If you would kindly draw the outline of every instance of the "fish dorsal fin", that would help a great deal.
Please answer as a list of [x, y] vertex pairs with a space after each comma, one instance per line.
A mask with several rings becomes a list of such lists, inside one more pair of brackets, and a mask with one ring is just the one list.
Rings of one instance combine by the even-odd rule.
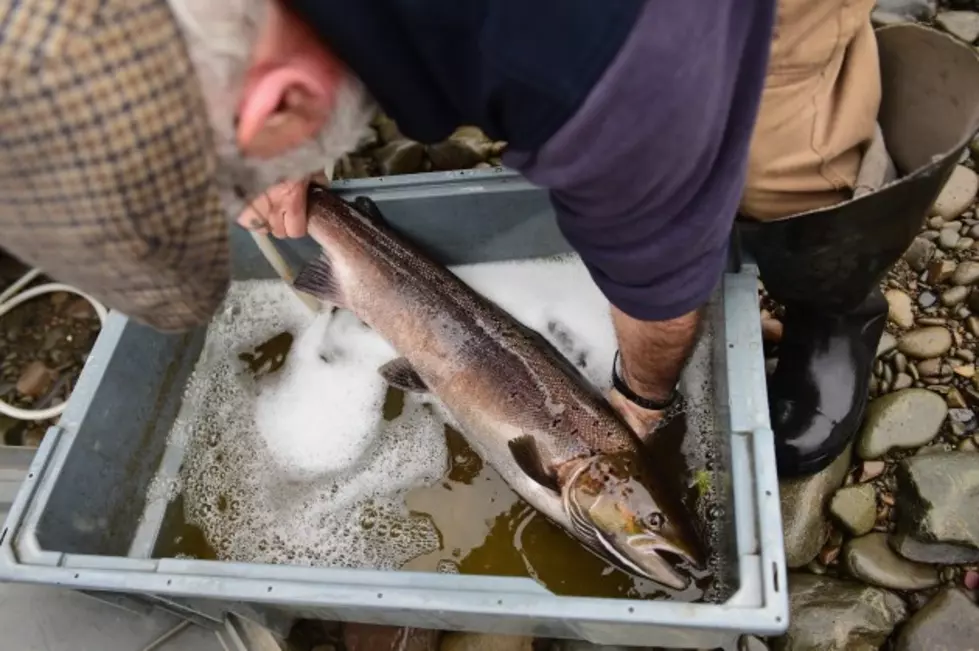
[[293, 282], [293, 288], [311, 295], [320, 300], [328, 302], [338, 307], [345, 307], [346, 301], [341, 288], [335, 276], [332, 264], [328, 256], [324, 253], [316, 259], [306, 264], [301, 270]]
[[406, 358], [400, 357], [385, 364], [379, 368], [379, 372], [389, 384], [406, 392], [425, 393], [430, 390]]
[[357, 196], [352, 202], [355, 208], [371, 219], [382, 223], [386, 221], [375, 202], [366, 196]]
[[530, 435], [524, 435], [509, 441], [508, 446], [515, 461], [522, 471], [543, 487], [560, 494], [560, 488], [553, 473], [546, 469], [536, 442]]

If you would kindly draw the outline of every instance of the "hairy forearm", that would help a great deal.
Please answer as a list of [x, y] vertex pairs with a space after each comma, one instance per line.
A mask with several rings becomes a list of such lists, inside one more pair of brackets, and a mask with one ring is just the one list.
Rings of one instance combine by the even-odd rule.
[[619, 370], [622, 378], [632, 391], [643, 397], [658, 401], [664, 400], [669, 397], [696, 342], [700, 315], [697, 310], [674, 319], [665, 321], [640, 321], [613, 307], [612, 314], [621, 357]]

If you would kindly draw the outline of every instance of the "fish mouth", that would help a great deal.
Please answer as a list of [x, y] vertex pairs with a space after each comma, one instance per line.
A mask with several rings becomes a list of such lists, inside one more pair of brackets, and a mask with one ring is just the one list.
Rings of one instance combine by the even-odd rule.
[[[575, 488], [580, 475], [590, 468], [590, 463], [582, 463], [570, 476], [562, 491], [562, 499], [574, 531], [581, 540], [601, 556], [623, 571], [638, 577], [650, 580], [675, 590], [685, 590], [692, 580], [678, 571], [677, 566], [688, 564], [695, 567], [700, 565], [685, 544], [678, 538], [674, 527], [668, 522], [658, 531], [647, 529], [636, 532], [624, 519], [619, 527], [615, 521], [597, 522], [591, 511], [579, 501]], [[594, 505], [610, 496], [600, 495]]]

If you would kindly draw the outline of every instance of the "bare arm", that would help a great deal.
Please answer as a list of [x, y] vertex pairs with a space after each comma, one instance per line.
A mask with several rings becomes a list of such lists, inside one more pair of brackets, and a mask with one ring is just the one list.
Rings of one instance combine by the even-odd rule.
[[[613, 307], [612, 316], [621, 355], [619, 370], [620, 377], [632, 391], [641, 397], [660, 402], [669, 398], [684, 366], [695, 344], [700, 320], [699, 311], [691, 311], [677, 318], [663, 321], [645, 321], [636, 319]], [[661, 412], [643, 409], [613, 390], [610, 396], [611, 402], [627, 421], [641, 436], [649, 433], [662, 416]]]

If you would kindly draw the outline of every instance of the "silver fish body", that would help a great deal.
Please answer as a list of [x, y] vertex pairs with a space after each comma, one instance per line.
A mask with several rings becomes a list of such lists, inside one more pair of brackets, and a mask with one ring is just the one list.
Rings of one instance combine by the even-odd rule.
[[699, 554], [674, 500], [669, 499], [646, 463], [642, 444], [592, 384], [541, 335], [527, 328], [391, 229], [368, 200], [346, 203], [327, 190], [313, 184], [308, 197], [309, 235], [323, 248], [322, 257], [302, 270], [295, 283], [297, 288], [352, 311], [403, 356], [380, 369], [390, 383], [406, 389], [430, 391], [448, 411], [473, 449], [528, 503], [618, 567], [677, 589], [688, 583], [660, 551], [699, 565]]

